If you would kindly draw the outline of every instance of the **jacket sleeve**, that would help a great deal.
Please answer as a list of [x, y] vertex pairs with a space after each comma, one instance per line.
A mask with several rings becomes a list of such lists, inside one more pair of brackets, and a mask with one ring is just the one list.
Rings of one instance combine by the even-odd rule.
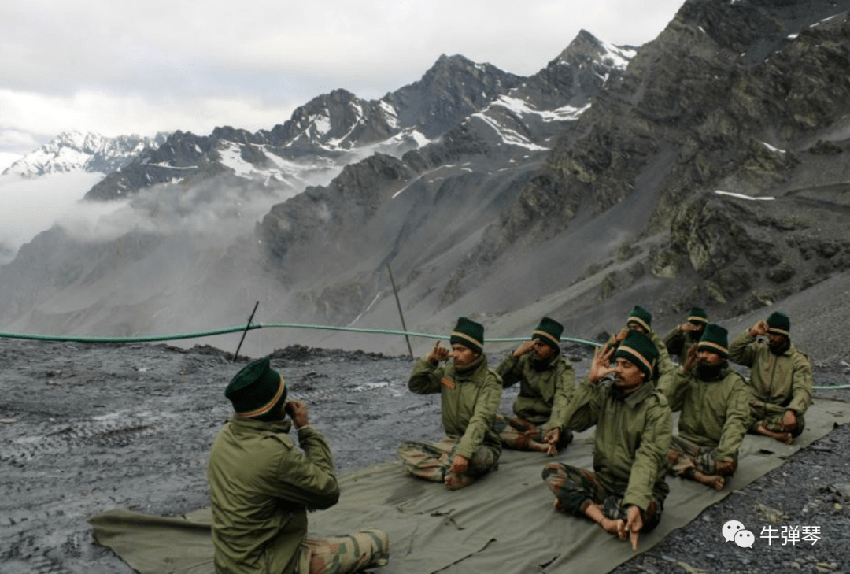
[[273, 489], [274, 496], [304, 507], [325, 509], [337, 504], [339, 496], [339, 487], [334, 471], [333, 461], [330, 449], [323, 436], [309, 425], [298, 431], [299, 442], [305, 454], [298, 451], [291, 442], [280, 441], [282, 446], [275, 476], [266, 478]]
[[794, 370], [792, 376], [792, 399], [787, 408], [793, 410], [799, 415], [803, 414], [811, 404], [811, 400], [813, 389], [813, 378], [811, 364], [807, 358], [802, 353], [798, 352], [795, 357], [795, 361]]
[[423, 356], [415, 364], [411, 375], [408, 381], [408, 387], [410, 391], [420, 394], [431, 394], [441, 392], [441, 386], [440, 381], [444, 373], [444, 368], [439, 367]]
[[750, 393], [745, 381], [741, 376], [736, 374], [734, 384], [727, 402], [726, 417], [716, 452], [717, 461], [737, 460], [737, 455], [747, 431], [750, 411], [749, 404]]
[[514, 357], [512, 353], [508, 355], [501, 361], [496, 370], [497, 374], [501, 377], [503, 388], [507, 388], [513, 385], [521, 379], [522, 373], [520, 363], [520, 357]]
[[568, 407], [564, 416], [565, 422], [565, 427], [578, 432], [585, 430], [597, 423], [601, 408], [602, 400], [601, 383], [593, 383], [586, 377], [577, 388], [572, 400]]
[[567, 360], [562, 358], [559, 362], [557, 368], [555, 384], [555, 392], [552, 411], [547, 426], [548, 429], [559, 428], [565, 431], [567, 422], [566, 417], [569, 406], [575, 394], [575, 372], [572, 366]]
[[469, 460], [483, 443], [487, 431], [492, 428], [501, 399], [502, 387], [500, 378], [494, 373], [488, 371], [487, 378], [478, 395], [472, 416], [463, 435], [459, 441], [455, 453]]
[[672, 377], [675, 371], [675, 368], [664, 343], [658, 335], [654, 332], [651, 333], [651, 339], [657, 348], [659, 355], [657, 363], [657, 368], [659, 376], [659, 380], [663, 381]]
[[750, 335], [748, 331], [744, 331], [731, 344], [729, 350], [729, 359], [739, 364], [752, 368], [759, 346], [754, 335]]
[[671, 444], [672, 432], [672, 419], [671, 412], [663, 396], [657, 396], [659, 401], [658, 405], [647, 409], [646, 423], [641, 434], [641, 443], [635, 455], [635, 459], [631, 469], [628, 486], [623, 497], [623, 505], [635, 505], [645, 511], [652, 499], [654, 486], [662, 472], [666, 473], [667, 465], [667, 459]]
[[672, 412], [674, 412], [682, 409], [687, 390], [691, 382], [692, 378], [690, 374], [683, 374], [680, 368], [673, 376], [669, 378], [668, 383], [659, 388], [659, 391], [663, 393]]

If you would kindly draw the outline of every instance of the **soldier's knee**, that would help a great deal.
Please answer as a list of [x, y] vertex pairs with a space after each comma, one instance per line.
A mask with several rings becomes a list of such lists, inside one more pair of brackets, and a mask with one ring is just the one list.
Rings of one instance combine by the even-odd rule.
[[388, 563], [390, 551], [390, 546], [388, 534], [382, 530], [372, 529], [363, 529], [355, 533], [355, 536], [361, 545], [361, 547], [368, 555], [368, 566], [383, 566]]

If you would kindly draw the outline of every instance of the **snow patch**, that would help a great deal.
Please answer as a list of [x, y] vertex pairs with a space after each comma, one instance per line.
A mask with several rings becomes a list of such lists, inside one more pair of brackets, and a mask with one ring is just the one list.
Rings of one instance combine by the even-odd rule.
[[311, 121], [314, 128], [314, 133], [318, 136], [322, 136], [326, 134], [330, 131], [332, 127], [330, 117], [324, 114], [318, 115], [311, 118]]
[[548, 151], [550, 148], [543, 147], [536, 144], [518, 132], [509, 128], [502, 126], [493, 119], [489, 117], [484, 113], [479, 112], [470, 117], [476, 118], [482, 121], [497, 133], [501, 140], [506, 144], [527, 148], [533, 150]]
[[606, 51], [602, 58], [602, 62], [610, 65], [616, 69], [625, 69], [629, 63], [635, 56], [637, 51], [633, 49], [626, 49], [610, 44], [603, 42], [603, 46]]
[[395, 108], [385, 101], [379, 101], [379, 106], [381, 110], [384, 114], [385, 120], [388, 126], [394, 129], [398, 129], [399, 123], [397, 112]]
[[717, 190], [714, 193], [718, 195], [724, 195], [746, 200], [757, 201], [771, 201], [775, 199], [774, 197], [754, 197], [743, 194], [736, 193]]
[[565, 106], [551, 111], [535, 109], [526, 102], [518, 98], [502, 95], [492, 104], [481, 113], [487, 113], [492, 107], [502, 107], [520, 116], [531, 114], [540, 116], [545, 121], [561, 121], [578, 119], [590, 106], [590, 103], [582, 108], [578, 108], [571, 106]]

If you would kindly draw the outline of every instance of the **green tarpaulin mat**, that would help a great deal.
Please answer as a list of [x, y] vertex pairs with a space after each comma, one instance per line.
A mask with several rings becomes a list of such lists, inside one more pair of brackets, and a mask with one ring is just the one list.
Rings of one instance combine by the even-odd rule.
[[[388, 566], [375, 570], [382, 574], [425, 574], [437, 572], [473, 574], [504, 574], [548, 571], [607, 572], [635, 555], [629, 544], [610, 536], [590, 521], [554, 511], [554, 497], [541, 478], [542, 467], [553, 460], [591, 468], [593, 428], [580, 434], [562, 455], [553, 459], [542, 454], [504, 450], [498, 470], [465, 489], [451, 493], [441, 485], [411, 478], [398, 463], [388, 463], [341, 476], [341, 502], [331, 509], [310, 514], [310, 537], [346, 534], [363, 527], [380, 528], [390, 534], [391, 556]], [[183, 573], [188, 574], [213, 574], [209, 509], [202, 509], [182, 517], [155, 517], [115, 508], [90, 519], [96, 541], [113, 549], [126, 563], [143, 574]], [[827, 433], [836, 424], [850, 423], [850, 404], [818, 399], [806, 413], [807, 428], [792, 447], [764, 437], [747, 435], [741, 448], [738, 472], [721, 493], [691, 481], [668, 477], [671, 489], [659, 527], [653, 533], [641, 536], [639, 551], [647, 550], [662, 540], [664, 536], [694, 519], [703, 510], [783, 463], [784, 459]], [[722, 536], [721, 532], [705, 534]]]

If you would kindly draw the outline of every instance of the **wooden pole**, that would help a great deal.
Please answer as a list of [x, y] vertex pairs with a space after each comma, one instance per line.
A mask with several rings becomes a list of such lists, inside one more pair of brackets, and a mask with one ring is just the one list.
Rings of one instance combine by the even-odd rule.
[[396, 302], [401, 321], [402, 327], [405, 332], [405, 337], [407, 345], [411, 359], [415, 358], [414, 357], [412, 349], [409, 338], [407, 334], [407, 329], [400, 302], [398, 294], [397, 289], [393, 276], [390, 264], [391, 263], [387, 262], [387, 267], [389, 275], [394, 292]]
[[248, 330], [249, 330], [251, 323], [259, 304], [259, 301], [257, 301], [249, 317], [246, 325], [241, 337], [235, 353], [234, 355], [233, 362], [236, 362], [240, 350]]

